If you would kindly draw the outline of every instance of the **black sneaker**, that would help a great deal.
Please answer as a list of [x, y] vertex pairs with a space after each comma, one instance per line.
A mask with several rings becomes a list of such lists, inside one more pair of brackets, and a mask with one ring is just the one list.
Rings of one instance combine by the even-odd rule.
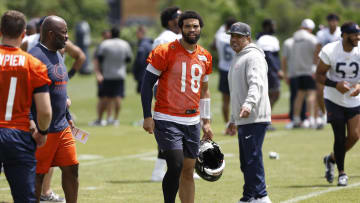
[[249, 198], [242, 197], [238, 202], [239, 203], [255, 203], [256, 201], [256, 199], [252, 197], [252, 198], [249, 199]]
[[325, 177], [328, 182], [331, 183], [334, 181], [334, 172], [335, 164], [331, 162], [331, 160], [329, 159], [331, 159], [330, 155], [328, 155], [324, 157], [323, 160], [325, 167]]
[[340, 176], [339, 174], [338, 181], [338, 186], [347, 186], [348, 182], [348, 176], [345, 174], [341, 174]]

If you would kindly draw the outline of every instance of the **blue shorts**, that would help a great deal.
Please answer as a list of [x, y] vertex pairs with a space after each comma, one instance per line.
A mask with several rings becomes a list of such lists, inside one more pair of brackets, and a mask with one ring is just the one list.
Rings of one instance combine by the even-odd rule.
[[121, 97], [122, 99], [125, 95], [124, 90], [124, 81], [123, 79], [120, 79], [116, 80], [104, 80], [103, 83], [102, 92], [103, 90], [103, 96], [112, 98], [117, 97]]
[[199, 123], [195, 125], [184, 125], [168, 121], [159, 120], [155, 120], [155, 127], [154, 131], [156, 140], [158, 144], [160, 150], [164, 151], [173, 150], [183, 150], [184, 155], [185, 157], [194, 159], [198, 156], [200, 141], [200, 131], [201, 127]]
[[230, 94], [229, 88], [228, 77], [228, 71], [219, 70], [219, 85], [218, 87], [219, 91], [225, 94]]
[[313, 77], [308, 75], [302, 75], [304, 76], [299, 76], [297, 77], [298, 87], [299, 90], [316, 90], [316, 83]]
[[349, 108], [338, 105], [327, 99], [324, 99], [327, 112], [327, 122], [330, 123], [335, 121], [342, 120], [347, 121], [357, 115], [360, 114], [360, 106]]
[[35, 156], [36, 144], [32, 137], [30, 133], [15, 129], [0, 128], [0, 165], [2, 164], [4, 167], [4, 171], [8, 181], [11, 189], [11, 193], [15, 203], [31, 202], [35, 202], [35, 175], [36, 163]]

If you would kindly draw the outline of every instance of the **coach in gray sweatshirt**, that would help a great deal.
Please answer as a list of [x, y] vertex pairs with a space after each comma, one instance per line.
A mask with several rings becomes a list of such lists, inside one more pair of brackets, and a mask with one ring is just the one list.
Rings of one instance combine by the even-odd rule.
[[231, 64], [228, 76], [230, 93], [231, 107], [231, 119], [228, 131], [236, 131], [237, 126], [239, 147], [240, 155], [240, 163], [241, 169], [244, 174], [245, 181], [243, 195], [239, 202], [250, 202], [254, 200], [258, 202], [270, 203], [271, 202], [267, 194], [262, 154], [262, 145], [264, 140], [266, 129], [271, 121], [271, 110], [268, 93], [268, 83], [267, 75], [268, 67], [265, 59], [265, 55], [263, 51], [251, 42], [251, 31], [250, 26], [244, 23], [238, 22], [231, 26], [227, 34], [231, 34], [230, 45], [236, 53], [236, 55]]

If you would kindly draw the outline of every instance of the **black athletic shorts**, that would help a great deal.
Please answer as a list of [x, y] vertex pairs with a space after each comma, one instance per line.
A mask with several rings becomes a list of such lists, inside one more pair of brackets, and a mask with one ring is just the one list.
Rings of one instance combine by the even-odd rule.
[[121, 97], [123, 98], [125, 96], [124, 91], [124, 81], [123, 79], [120, 79], [116, 80], [104, 80], [103, 83], [103, 93], [105, 97], [111, 97], [109, 98], [116, 97]]
[[357, 115], [360, 114], [360, 106], [349, 108], [338, 105], [327, 99], [324, 99], [327, 112], [327, 122], [329, 123], [340, 120], [344, 120], [347, 121]]
[[97, 91], [98, 89], [97, 93], [97, 96], [100, 98], [104, 97], [103, 83], [99, 83], [98, 81], [97, 85], [98, 87]]
[[219, 71], [219, 84], [218, 88], [220, 92], [227, 94], [230, 94], [229, 88], [228, 77], [228, 71], [220, 70]]
[[197, 158], [199, 150], [200, 142], [200, 131], [201, 127], [199, 123], [195, 125], [184, 125], [173, 122], [161, 120], [155, 120], [155, 127], [154, 131], [156, 140], [161, 151], [165, 151], [172, 150], [183, 150], [184, 156], [193, 159]]
[[298, 87], [299, 90], [316, 90], [316, 83], [313, 77], [312, 76], [304, 75], [303, 76], [299, 76], [297, 77]]

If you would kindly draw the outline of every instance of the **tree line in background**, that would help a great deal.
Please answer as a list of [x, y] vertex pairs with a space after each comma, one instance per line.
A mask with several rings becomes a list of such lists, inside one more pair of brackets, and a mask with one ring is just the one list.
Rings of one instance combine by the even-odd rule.
[[[210, 45], [214, 34], [227, 17], [232, 16], [238, 20], [249, 24], [252, 28], [252, 36], [255, 37], [255, 34], [261, 31], [261, 24], [264, 18], [269, 18], [275, 20], [277, 29], [275, 35], [277, 35], [282, 41], [291, 36], [299, 27], [302, 20], [306, 18], [311, 18], [317, 25], [321, 24], [327, 26], [326, 17], [329, 13], [337, 13], [340, 17], [340, 23], [351, 20], [360, 23], [360, 17], [359, 12], [360, 4], [360, 0], [196, 0], [172, 0], [163, 2], [160, 6], [163, 8], [170, 5], [177, 5], [183, 10], [195, 10], [199, 12], [204, 19], [205, 23], [205, 29], [203, 30], [202, 43], [205, 47]], [[318, 26], [315, 31], [316, 33]]]
[[[263, 19], [268, 18], [275, 20], [277, 27], [276, 34], [281, 41], [290, 36], [298, 29], [301, 21], [305, 18], [312, 18], [318, 27], [318, 24], [327, 25], [326, 16], [331, 12], [340, 15], [340, 23], [351, 20], [360, 23], [360, 16], [357, 11], [360, 7], [360, 0], [159, 0], [159, 12], [166, 7], [175, 5], [179, 6], [182, 10], [194, 10], [199, 12], [204, 19], [205, 25], [200, 43], [206, 48], [209, 48], [214, 36], [214, 34], [227, 17], [232, 16], [240, 21], [248, 23], [252, 28], [253, 38], [261, 29], [261, 23]], [[98, 42], [102, 31], [109, 28], [108, 17], [109, 8], [106, 0], [54, 0], [50, 1], [46, 0], [0, 0], [0, 12], [2, 13], [9, 9], [14, 9], [24, 12], [28, 18], [37, 17], [53, 14], [59, 15], [67, 21], [70, 33], [70, 38], [77, 22], [85, 19], [90, 24], [92, 35], [96, 40], [92, 41]], [[122, 37], [131, 42], [131, 44], [136, 44], [135, 31], [137, 26], [130, 26], [122, 28]], [[149, 28], [149, 35], [153, 38], [157, 36], [161, 31], [159, 19], [156, 19], [156, 26]]]

